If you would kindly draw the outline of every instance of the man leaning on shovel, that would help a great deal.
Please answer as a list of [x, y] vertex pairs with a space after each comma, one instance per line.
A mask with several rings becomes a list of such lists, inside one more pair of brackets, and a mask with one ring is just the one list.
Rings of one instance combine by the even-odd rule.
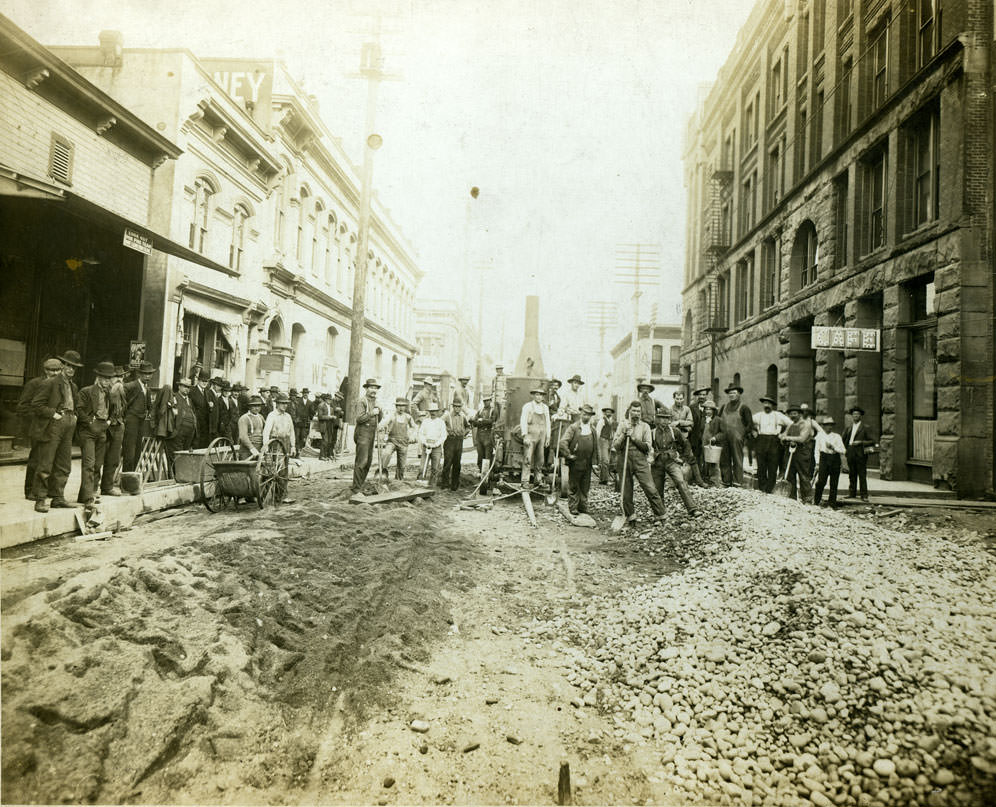
[[662, 521], [665, 511], [662, 500], [654, 485], [650, 465], [653, 458], [652, 435], [649, 425], [641, 419], [641, 401], [633, 401], [628, 408], [626, 419], [620, 422], [613, 441], [613, 447], [622, 461], [622, 506], [628, 523], [632, 524], [636, 522], [633, 494], [634, 479], [638, 481], [646, 496], [656, 519]]

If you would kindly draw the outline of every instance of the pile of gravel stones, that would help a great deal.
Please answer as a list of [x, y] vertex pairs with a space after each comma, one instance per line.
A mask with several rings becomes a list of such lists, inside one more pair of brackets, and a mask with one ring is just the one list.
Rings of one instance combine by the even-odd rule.
[[575, 703], [614, 714], [618, 737], [657, 744], [661, 751], [661, 777], [677, 802], [782, 805], [996, 805], [996, 579], [991, 558], [975, 533], [898, 532], [862, 519], [745, 490], [696, 492], [711, 504], [706, 515], [683, 526], [653, 528], [639, 539], [651, 550], [668, 551], [690, 531], [696, 547], [687, 566], [648, 585], [610, 596], [587, 598], [560, 617], [525, 629], [530, 638], [559, 636], [568, 665], [568, 680], [579, 689]]

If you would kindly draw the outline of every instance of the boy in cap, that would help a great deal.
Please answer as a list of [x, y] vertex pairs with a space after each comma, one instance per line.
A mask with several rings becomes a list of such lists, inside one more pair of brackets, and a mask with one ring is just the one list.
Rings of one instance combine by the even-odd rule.
[[396, 455], [396, 479], [402, 480], [407, 462], [407, 453], [411, 433], [416, 429], [415, 422], [408, 410], [409, 401], [402, 397], [397, 397], [395, 403], [396, 409], [381, 422], [379, 429], [382, 434], [382, 439], [386, 439], [382, 460], [381, 470], [386, 478], [392, 455]]
[[591, 419], [595, 411], [589, 404], [581, 404], [578, 422], [573, 423], [564, 430], [559, 445], [560, 455], [564, 457], [568, 468], [569, 496], [568, 505], [571, 515], [588, 512], [588, 496], [590, 489], [592, 467], [597, 453], [597, 434], [592, 427]]
[[726, 427], [724, 421], [717, 416], [717, 406], [711, 398], [707, 398], [702, 405], [703, 418], [702, 422], [703, 472], [708, 487], [723, 487], [719, 462], [706, 463], [704, 449], [705, 445], [722, 448], [726, 445]]
[[651, 466], [651, 473], [656, 490], [663, 496], [666, 479], [670, 478], [678, 491], [686, 510], [693, 516], [700, 514], [693, 504], [684, 474], [682, 460], [690, 464], [694, 462], [689, 444], [680, 430], [673, 425], [673, 412], [667, 408], [663, 408], [657, 412], [657, 426], [653, 434], [654, 457]]
[[446, 439], [447, 433], [446, 427], [439, 415], [439, 407], [434, 401], [427, 405], [427, 417], [423, 419], [419, 426], [418, 433], [418, 440], [423, 449], [423, 453], [428, 458], [423, 462], [428, 464], [429, 470], [429, 481], [433, 486], [436, 482], [442, 453], [442, 447]]

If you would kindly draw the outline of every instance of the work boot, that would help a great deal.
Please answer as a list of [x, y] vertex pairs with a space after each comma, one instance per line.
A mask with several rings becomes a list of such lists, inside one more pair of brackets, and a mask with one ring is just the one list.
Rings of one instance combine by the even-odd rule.
[[49, 512], [49, 506], [44, 499], [40, 499], [35, 501], [34, 510], [40, 513], [45, 513]]
[[115, 486], [108, 490], [102, 491], [102, 495], [107, 496], [119, 497], [123, 495], [123, 494], [120, 488]]
[[75, 509], [76, 505], [72, 504], [63, 498], [61, 499], [53, 499], [50, 506], [53, 508]]

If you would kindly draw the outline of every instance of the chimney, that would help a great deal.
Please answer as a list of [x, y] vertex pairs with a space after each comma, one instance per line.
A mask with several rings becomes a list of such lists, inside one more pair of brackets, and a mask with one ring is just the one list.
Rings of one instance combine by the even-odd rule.
[[541, 378], [545, 376], [538, 337], [539, 303], [539, 296], [526, 296], [526, 302], [524, 340], [514, 370], [514, 375], [518, 377], [530, 377]]
[[123, 36], [120, 31], [108, 30], [100, 31], [99, 40], [103, 66], [120, 67], [122, 63], [123, 45]]

